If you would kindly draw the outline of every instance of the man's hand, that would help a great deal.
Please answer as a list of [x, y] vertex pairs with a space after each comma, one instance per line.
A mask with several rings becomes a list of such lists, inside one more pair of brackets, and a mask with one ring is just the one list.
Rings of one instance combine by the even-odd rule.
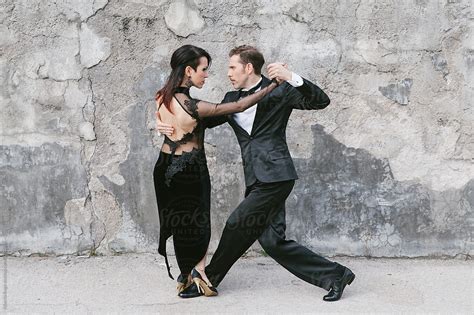
[[157, 126], [156, 128], [160, 134], [163, 134], [167, 136], [171, 136], [173, 134], [174, 130], [174, 129], [171, 125], [163, 123], [161, 120], [161, 119], [160, 115], [158, 111], [156, 111]]
[[267, 71], [270, 79], [276, 79], [279, 84], [280, 84], [284, 81], [288, 81], [292, 79], [292, 73], [288, 68], [287, 64], [286, 64], [279, 62], [275, 62], [277, 63], [272, 63], [267, 66]]

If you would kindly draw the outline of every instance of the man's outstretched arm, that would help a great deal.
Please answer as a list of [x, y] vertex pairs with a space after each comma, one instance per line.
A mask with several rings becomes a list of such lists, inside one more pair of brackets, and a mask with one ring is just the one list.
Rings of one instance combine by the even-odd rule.
[[326, 93], [323, 90], [313, 83], [292, 72], [282, 63], [273, 63], [268, 65], [267, 69], [270, 79], [277, 78], [288, 82], [285, 87], [286, 88], [285, 95], [287, 105], [296, 109], [307, 110], [312, 110], [323, 109], [330, 104], [330, 100]]

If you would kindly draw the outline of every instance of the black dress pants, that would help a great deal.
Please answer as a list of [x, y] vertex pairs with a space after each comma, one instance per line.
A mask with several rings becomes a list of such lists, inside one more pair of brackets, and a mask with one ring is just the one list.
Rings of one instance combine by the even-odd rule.
[[286, 227], [285, 218], [285, 202], [294, 185], [294, 180], [281, 182], [267, 183], [258, 182], [247, 188], [246, 197], [232, 213], [227, 221], [218, 246], [210, 263], [206, 268], [206, 273], [214, 286], [218, 286], [232, 266], [257, 239], [267, 254], [289, 271], [303, 280], [320, 287], [329, 290], [333, 282], [344, 274], [344, 267], [338, 263], [330, 261], [292, 240], [287, 240], [285, 234]]

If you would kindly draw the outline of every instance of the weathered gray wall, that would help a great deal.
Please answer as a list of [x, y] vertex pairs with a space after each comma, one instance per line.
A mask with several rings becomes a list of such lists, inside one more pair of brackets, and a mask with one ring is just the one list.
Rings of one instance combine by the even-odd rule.
[[[252, 1], [66, 0], [2, 0], [0, 10], [0, 58], [1, 104], [0, 189], [3, 240], [11, 254], [111, 253], [129, 251], [156, 251], [158, 230], [157, 210], [152, 181], [152, 171], [162, 139], [154, 130], [154, 92], [163, 84], [169, 70], [170, 52], [187, 42], [206, 48], [214, 58], [210, 78], [204, 89], [193, 94], [217, 102], [231, 87], [225, 75], [228, 50], [236, 45], [246, 43], [257, 45], [269, 61], [285, 61], [296, 72], [316, 82], [326, 90], [332, 100], [331, 106], [322, 111], [295, 111], [288, 126], [288, 140], [300, 177], [287, 203], [288, 235], [318, 251], [330, 255], [410, 256], [471, 255], [473, 247], [474, 163], [473, 123], [474, 49], [472, 0], [333, 1], [257, 0]], [[242, 198], [244, 189], [239, 147], [229, 126], [222, 126], [207, 133], [206, 144], [213, 184], [212, 209], [214, 250], [226, 218]]]

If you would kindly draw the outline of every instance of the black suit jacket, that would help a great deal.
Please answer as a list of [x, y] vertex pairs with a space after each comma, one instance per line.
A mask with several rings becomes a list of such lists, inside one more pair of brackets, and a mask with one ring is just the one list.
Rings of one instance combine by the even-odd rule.
[[[250, 186], [257, 181], [269, 183], [290, 180], [298, 178], [286, 141], [286, 129], [289, 118], [293, 109], [310, 110], [322, 109], [328, 106], [330, 102], [329, 98], [319, 87], [304, 78], [303, 85], [296, 88], [286, 82], [277, 87], [257, 104], [257, 110], [251, 133], [250, 134], [237, 124], [232, 115], [211, 118], [207, 120], [207, 127], [212, 128], [223, 123], [228, 122], [235, 131], [241, 150], [246, 186]], [[232, 91], [227, 93], [221, 103], [237, 101], [239, 97], [239, 91]], [[269, 85], [271, 81], [262, 75], [262, 87]]]

